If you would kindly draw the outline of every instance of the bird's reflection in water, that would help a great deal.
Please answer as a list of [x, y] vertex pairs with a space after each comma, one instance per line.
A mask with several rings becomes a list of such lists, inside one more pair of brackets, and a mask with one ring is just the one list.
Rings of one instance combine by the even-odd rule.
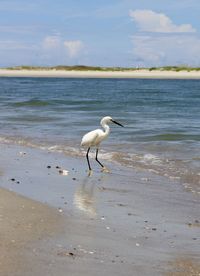
[[74, 197], [74, 204], [76, 207], [78, 209], [86, 214], [91, 217], [95, 217], [97, 215], [96, 208], [95, 188], [95, 183], [91, 183], [93, 182], [88, 177], [84, 179], [82, 184], [79, 186], [75, 192]]

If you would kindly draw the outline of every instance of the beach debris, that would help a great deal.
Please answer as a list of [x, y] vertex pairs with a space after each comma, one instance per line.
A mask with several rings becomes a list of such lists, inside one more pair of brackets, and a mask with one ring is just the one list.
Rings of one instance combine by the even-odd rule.
[[136, 246], [139, 247], [141, 245], [138, 243], [136, 243]]
[[65, 170], [59, 170], [59, 174], [62, 175], [67, 176], [69, 173], [69, 171]]
[[20, 184], [20, 181], [16, 181], [16, 179], [15, 178], [11, 178], [10, 181], [15, 182], [17, 183], [15, 184]]
[[59, 206], [58, 210], [61, 214], [63, 211], [64, 210], [60, 207]]
[[108, 230], [110, 230], [110, 227], [108, 226], [105, 228]]
[[156, 231], [158, 229], [154, 227], [154, 228], [151, 229], [154, 231]]
[[86, 254], [91, 254], [91, 255], [95, 253], [95, 251], [91, 251], [85, 250], [86, 249], [79, 247], [81, 246], [77, 246], [80, 248], [78, 249], [81, 253], [82, 252]]
[[49, 165], [46, 167], [49, 169], [52, 167]]
[[72, 177], [72, 180], [76, 180], [75, 176], [73, 179]]
[[125, 204], [119, 203], [115, 205], [122, 207], [126, 207], [128, 205]]
[[56, 169], [60, 170], [58, 171], [60, 175], [68, 175], [69, 173], [69, 171], [64, 169], [61, 169], [61, 167], [57, 165], [56, 168]]
[[194, 222], [192, 223], [188, 223], [186, 224], [190, 227], [200, 227], [200, 225], [199, 220], [194, 220]]
[[19, 155], [22, 156], [26, 155], [26, 152], [21, 152], [20, 150]]
[[103, 216], [102, 215], [101, 220], [105, 220], [105, 217]]
[[145, 227], [144, 228], [144, 229], [149, 230], [151, 228], [147, 226]]
[[57, 255], [63, 257], [67, 256], [74, 257], [76, 256], [75, 253], [71, 252], [72, 251], [69, 252], [65, 250], [58, 252]]

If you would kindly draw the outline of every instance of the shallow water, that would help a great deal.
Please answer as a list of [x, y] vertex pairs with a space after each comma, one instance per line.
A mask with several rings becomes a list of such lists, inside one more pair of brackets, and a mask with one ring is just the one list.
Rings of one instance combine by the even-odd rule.
[[109, 138], [103, 145], [100, 158], [115, 161], [128, 166], [152, 171], [173, 178], [180, 178], [183, 183], [194, 183], [198, 191], [200, 187], [200, 130], [199, 125], [200, 119], [200, 81], [196, 80], [118, 79], [85, 79], [27, 78], [0, 78], [0, 142], [5, 143], [18, 143], [73, 155], [84, 155], [79, 145], [81, 138], [86, 132], [99, 127], [99, 122], [102, 117], [108, 115], [125, 125], [125, 129], [114, 125]]

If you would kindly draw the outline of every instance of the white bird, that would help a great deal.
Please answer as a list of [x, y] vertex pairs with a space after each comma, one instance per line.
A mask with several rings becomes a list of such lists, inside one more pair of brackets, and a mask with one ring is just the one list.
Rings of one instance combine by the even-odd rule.
[[100, 143], [105, 139], [106, 139], [110, 132], [110, 128], [108, 124], [112, 122], [122, 127], [123, 127], [123, 125], [113, 120], [112, 117], [108, 116], [104, 117], [103, 117], [100, 123], [104, 130], [100, 129], [97, 129], [89, 132], [84, 135], [81, 142], [81, 146], [89, 148], [87, 150], [86, 156], [89, 169], [89, 176], [91, 175], [92, 171], [90, 164], [88, 155], [91, 147], [95, 147], [96, 149], [96, 156], [95, 160], [101, 165], [102, 169], [102, 171], [108, 171], [104, 165], [98, 160], [98, 151]]

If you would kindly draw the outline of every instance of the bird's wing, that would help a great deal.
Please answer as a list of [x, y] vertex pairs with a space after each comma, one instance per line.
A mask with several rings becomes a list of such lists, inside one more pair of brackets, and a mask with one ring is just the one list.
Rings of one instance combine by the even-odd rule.
[[90, 146], [95, 145], [95, 143], [99, 136], [99, 130], [97, 129], [98, 130], [94, 130], [89, 132], [84, 135], [81, 142], [81, 146]]

